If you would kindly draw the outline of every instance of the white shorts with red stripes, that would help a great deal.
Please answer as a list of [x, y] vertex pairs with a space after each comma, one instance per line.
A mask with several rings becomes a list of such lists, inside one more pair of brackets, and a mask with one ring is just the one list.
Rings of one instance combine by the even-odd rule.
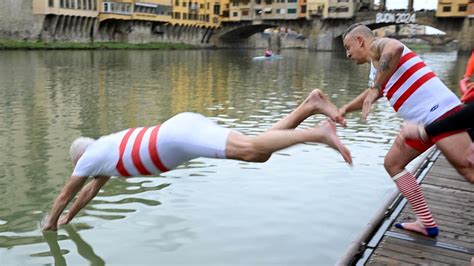
[[198, 157], [215, 158], [226, 159], [226, 149], [227, 139], [231, 129], [226, 128], [219, 126], [208, 118], [200, 114], [196, 113], [187, 112], [181, 113], [173, 117], [162, 124], [158, 137], [158, 150], [162, 162], [168, 169], [172, 169], [185, 162]]

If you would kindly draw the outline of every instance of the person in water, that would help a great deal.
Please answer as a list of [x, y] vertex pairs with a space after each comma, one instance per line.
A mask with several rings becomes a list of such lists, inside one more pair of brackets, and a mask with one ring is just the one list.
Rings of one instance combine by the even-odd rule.
[[[185, 162], [200, 157], [240, 160], [250, 162], [266, 162], [274, 152], [303, 142], [316, 142], [323, 143], [339, 151], [346, 162], [352, 165], [352, 160], [350, 152], [341, 142], [337, 136], [334, 122], [328, 120], [323, 125], [308, 129], [294, 130], [297, 126], [307, 118], [316, 114], [323, 114], [334, 120], [339, 109], [319, 90], [313, 90], [303, 102], [287, 116], [272, 126], [269, 130], [254, 137], [247, 136], [233, 130], [219, 126], [206, 117], [196, 113], [179, 113], [162, 124], [148, 127], [131, 128], [96, 139], [79, 137], [72, 144], [70, 148], [70, 156], [74, 166], [71, 176], [55, 200], [47, 218], [42, 228], [46, 230], [56, 230], [58, 225], [69, 223], [73, 217], [95, 197], [99, 191], [112, 176], [126, 177], [156, 175], [173, 169]], [[79, 196], [66, 214], [60, 216], [73, 197], [81, 188], [89, 177], [93, 177], [91, 181], [79, 192]]]
[[270, 50], [268, 49], [264, 52], [264, 56], [267, 57], [271, 57], [273, 54], [274, 53]]
[[[361, 24], [353, 24], [343, 34], [343, 43], [348, 58], [359, 64], [371, 63], [369, 88], [340, 109], [337, 119], [343, 119], [348, 112], [362, 109], [362, 118], [366, 120], [374, 102], [383, 96], [386, 97], [396, 112], [405, 120], [427, 125], [451, 113], [457, 112], [461, 107], [461, 103], [457, 96], [443, 84], [441, 80], [426, 65], [421, 58], [399, 41], [391, 38], [376, 38], [369, 28]], [[416, 221], [408, 223], [399, 223], [394, 226], [398, 228], [413, 231], [431, 237], [437, 237], [439, 230], [431, 212], [427, 205], [423, 194], [413, 174], [406, 170], [406, 165], [435, 143], [459, 173], [472, 183], [474, 182], [474, 172], [467, 162], [464, 156], [466, 150], [472, 142], [465, 130], [459, 131], [455, 130], [434, 137], [429, 141], [425, 142], [413, 140], [404, 140], [399, 134], [385, 158], [384, 167], [400, 191], [407, 199], [417, 217]]]

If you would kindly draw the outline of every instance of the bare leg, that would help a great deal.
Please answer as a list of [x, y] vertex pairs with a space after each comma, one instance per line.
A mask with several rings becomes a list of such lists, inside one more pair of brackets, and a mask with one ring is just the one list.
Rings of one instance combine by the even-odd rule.
[[301, 130], [292, 130], [288, 129], [267, 131], [255, 137], [249, 137], [236, 132], [231, 132], [228, 138], [226, 149], [226, 158], [255, 162], [264, 162], [269, 159], [272, 153], [296, 144], [307, 142], [316, 142], [323, 143], [339, 151], [347, 163], [352, 164], [352, 159], [349, 150], [342, 144], [336, 134], [334, 123], [328, 121], [322, 125], [311, 129]]
[[474, 143], [471, 143], [465, 155], [469, 163], [469, 165], [472, 169], [474, 166]]
[[437, 147], [440, 149], [447, 159], [454, 167], [458, 172], [459, 174], [463, 175], [466, 180], [472, 184], [474, 184], [474, 169], [471, 162], [469, 160], [469, 150], [474, 151], [472, 147], [473, 145], [469, 136], [467, 133], [463, 132], [463, 133], [456, 134], [445, 138], [441, 140], [436, 143]]
[[269, 130], [290, 129], [296, 128], [299, 124], [312, 115], [319, 114], [323, 114], [334, 120], [338, 113], [338, 108], [324, 95], [322, 91], [318, 89], [314, 89], [302, 103], [293, 111], [287, 116], [273, 125]]

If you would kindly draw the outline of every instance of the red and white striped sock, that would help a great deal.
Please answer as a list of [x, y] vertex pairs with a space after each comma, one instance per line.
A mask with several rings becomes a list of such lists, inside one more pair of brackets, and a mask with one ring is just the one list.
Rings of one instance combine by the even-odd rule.
[[406, 170], [396, 175], [392, 178], [396, 184], [399, 190], [408, 201], [411, 205], [414, 212], [417, 216], [420, 223], [421, 222], [425, 228], [431, 228], [437, 226], [427, 205], [425, 201], [424, 196], [421, 190], [419, 185], [416, 181], [416, 179], [411, 173]]

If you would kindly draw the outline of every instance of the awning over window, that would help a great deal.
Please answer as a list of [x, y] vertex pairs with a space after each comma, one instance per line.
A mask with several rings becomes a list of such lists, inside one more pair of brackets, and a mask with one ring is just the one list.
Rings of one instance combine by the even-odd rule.
[[148, 7], [153, 7], [155, 8], [159, 6], [157, 4], [147, 3], [140, 2], [136, 2], [135, 5], [139, 6]]
[[268, 13], [272, 12], [272, 8], [271, 7], [267, 7], [262, 10], [267, 13]]

